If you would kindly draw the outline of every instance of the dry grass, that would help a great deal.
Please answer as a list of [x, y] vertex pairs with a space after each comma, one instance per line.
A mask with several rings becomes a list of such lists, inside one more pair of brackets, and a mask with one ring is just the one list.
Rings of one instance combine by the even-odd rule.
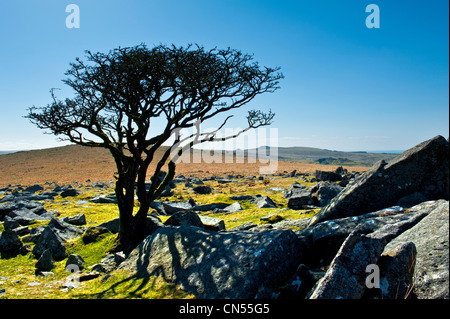
[[[42, 184], [46, 182], [55, 182], [59, 184], [70, 184], [75, 182], [84, 183], [88, 180], [93, 182], [114, 180], [116, 169], [114, 162], [108, 150], [99, 148], [91, 148], [74, 145], [61, 147], [8, 154], [0, 156], [0, 187], [19, 184], [25, 186], [36, 184]], [[245, 176], [260, 175], [259, 170], [261, 165], [257, 163], [238, 163], [233, 163], [181, 163], [177, 165], [177, 174], [192, 175], [200, 177], [215, 175], [241, 174]], [[335, 170], [337, 166], [329, 165], [307, 164], [295, 162], [279, 161], [277, 172], [291, 171], [295, 169], [299, 172], [312, 174], [316, 170]], [[368, 167], [348, 167], [348, 171], [365, 171]], [[156, 157], [162, 156], [160, 152]]]

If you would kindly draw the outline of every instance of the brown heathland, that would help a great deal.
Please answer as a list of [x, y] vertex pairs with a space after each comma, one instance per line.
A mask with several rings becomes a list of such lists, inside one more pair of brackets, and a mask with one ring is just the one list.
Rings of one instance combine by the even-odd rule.
[[[19, 152], [0, 156], [0, 187], [4, 187], [10, 184], [27, 186], [35, 184], [43, 184], [47, 182], [55, 182], [59, 184], [70, 184], [75, 182], [84, 183], [88, 180], [93, 182], [114, 180], [116, 169], [113, 159], [108, 150], [100, 148], [92, 148], [74, 145], [40, 150]], [[234, 163], [181, 163], [177, 165], [176, 173], [185, 175], [204, 176], [217, 175], [240, 174], [245, 176], [260, 175], [259, 168], [268, 164], [250, 163], [239, 163], [235, 159]], [[295, 162], [279, 161], [277, 173], [294, 170], [298, 172], [312, 174], [316, 169], [329, 171], [334, 170], [338, 166], [328, 165], [308, 164]], [[365, 171], [368, 167], [348, 167], [348, 171]], [[149, 172], [153, 171], [151, 166]], [[161, 151], [157, 157], [161, 156]]]

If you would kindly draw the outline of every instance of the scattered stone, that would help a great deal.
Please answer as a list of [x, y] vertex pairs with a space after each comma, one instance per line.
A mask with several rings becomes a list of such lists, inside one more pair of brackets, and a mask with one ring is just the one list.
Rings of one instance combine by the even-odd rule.
[[65, 267], [67, 268], [69, 265], [75, 265], [80, 271], [84, 269], [85, 263], [84, 259], [80, 255], [76, 254], [71, 254], [67, 259]]
[[91, 199], [90, 201], [94, 203], [106, 203], [117, 204], [117, 199], [115, 195], [116, 194], [111, 194], [107, 195], [94, 195]]
[[280, 215], [278, 214], [272, 214], [270, 215], [264, 216], [259, 219], [262, 221], [264, 221], [268, 223], [273, 224], [277, 223], [285, 219]]
[[44, 251], [48, 250], [51, 252], [52, 258], [56, 261], [60, 261], [66, 258], [67, 254], [66, 253], [66, 248], [63, 239], [59, 235], [54, 232], [52, 228], [47, 226], [45, 228], [37, 241], [35, 246], [32, 251], [36, 258], [40, 258]]
[[38, 271], [49, 271], [56, 267], [54, 261], [52, 257], [52, 252], [48, 249], [46, 249], [41, 255], [39, 258], [39, 259], [35, 265]]
[[231, 196], [230, 199], [238, 201], [252, 200], [256, 198], [255, 197], [254, 195], [234, 195], [236, 196]]
[[13, 231], [19, 236], [23, 236], [29, 233], [30, 231], [28, 227], [29, 226], [19, 226], [21, 227], [14, 228]]
[[224, 220], [218, 218], [206, 216], [203, 216], [199, 215], [199, 216], [204, 228], [207, 230], [218, 231], [225, 231], [225, 224]]
[[253, 201], [257, 204], [257, 208], [277, 208], [277, 206], [270, 197], [266, 196], [262, 196], [260, 197], [256, 197]]
[[326, 206], [327, 204], [343, 190], [343, 187], [335, 183], [327, 182], [320, 182], [311, 188], [312, 196], [315, 205], [322, 207]]
[[221, 210], [225, 208], [230, 205], [228, 203], [224, 203], [218, 202], [219, 203], [215, 203], [200, 205], [195, 205], [193, 206], [193, 210], [203, 212], [217, 210], [215, 209]]
[[70, 224], [65, 222], [64, 221], [57, 218], [52, 218], [47, 226], [47, 227], [52, 229], [58, 236], [64, 240], [67, 240], [76, 238], [82, 235], [83, 234], [83, 230], [82, 230], [76, 226]]
[[203, 224], [200, 218], [195, 212], [189, 211], [181, 211], [172, 215], [164, 224], [166, 225], [179, 226], [186, 227], [191, 226], [203, 228]]
[[20, 224], [14, 219], [6, 215], [3, 221], [3, 225], [5, 229], [9, 229], [12, 230], [20, 226]]
[[8, 215], [9, 216], [19, 223], [20, 225], [25, 226], [26, 226], [33, 223], [37, 220], [46, 220], [50, 219], [37, 215], [27, 208], [24, 207], [19, 209], [11, 211]]
[[234, 213], [244, 210], [239, 202], [236, 202], [224, 208], [223, 211], [228, 214]]
[[119, 265], [126, 259], [125, 254], [122, 252], [119, 252], [115, 253], [111, 253], [101, 260], [101, 262], [92, 266], [91, 270], [94, 271], [102, 273], [108, 273], [115, 269]]
[[319, 181], [325, 181], [334, 182], [342, 180], [342, 175], [335, 172], [331, 172], [327, 171], [316, 170], [315, 173], [315, 178]]
[[35, 185], [27, 187], [24, 191], [25, 192], [36, 193], [34, 192], [40, 191], [44, 189], [43, 187], [37, 184], [35, 184]]
[[309, 206], [314, 204], [314, 203], [311, 196], [311, 192], [308, 190], [303, 190], [301, 191], [294, 195], [296, 196], [289, 197], [287, 205], [288, 208], [295, 210], [300, 210], [304, 209], [305, 206]]
[[67, 197], [72, 197], [80, 195], [81, 193], [75, 189], [71, 188], [65, 190], [60, 193], [60, 196], [64, 198]]
[[7, 229], [1, 233], [0, 240], [0, 252], [2, 255], [13, 255], [17, 254], [23, 245], [23, 244], [18, 235], [12, 230]]
[[115, 219], [99, 224], [98, 227], [102, 227], [108, 229], [111, 233], [115, 234], [119, 232], [120, 228], [120, 218], [115, 218]]
[[108, 228], [96, 226], [91, 226], [93, 227], [88, 227], [81, 237], [84, 244], [88, 244], [96, 241], [100, 235], [110, 232]]
[[200, 185], [193, 188], [193, 191], [198, 194], [210, 194], [212, 191], [211, 187], [209, 186], [204, 185]]
[[287, 177], [295, 177], [297, 171], [294, 169], [294, 170], [286, 174]]
[[76, 214], [78, 215], [67, 217], [60, 219], [64, 222], [72, 225], [79, 226], [86, 225], [86, 219], [85, 214]]
[[253, 228], [259, 226], [256, 223], [252, 222], [248, 222], [241, 225], [235, 227], [230, 230], [231, 231], [238, 231], [249, 230]]

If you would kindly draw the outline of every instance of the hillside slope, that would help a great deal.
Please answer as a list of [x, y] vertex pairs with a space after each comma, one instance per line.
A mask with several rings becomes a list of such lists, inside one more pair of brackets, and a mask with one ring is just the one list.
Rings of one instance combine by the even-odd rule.
[[[113, 159], [108, 150], [100, 148], [92, 148], [74, 145], [39, 150], [25, 151], [8, 154], [0, 155], [0, 188], [11, 184], [30, 185], [48, 182], [55, 182], [61, 184], [69, 184], [75, 182], [84, 183], [88, 180], [93, 181], [108, 181], [113, 180], [116, 169]], [[241, 158], [239, 161], [235, 160], [231, 163], [218, 162], [206, 163], [181, 163], [177, 165], [177, 174], [183, 174], [201, 176], [240, 174], [248, 176], [260, 175], [259, 168], [265, 164], [253, 163], [248, 163]], [[316, 169], [325, 170], [333, 170], [339, 166], [333, 165], [326, 165], [308, 164], [283, 160], [279, 160], [277, 173], [289, 172], [295, 169], [299, 172], [308, 173], [314, 173]], [[347, 168], [351, 171], [364, 171], [367, 167], [352, 167]], [[156, 156], [157, 160], [163, 154], [161, 149]]]

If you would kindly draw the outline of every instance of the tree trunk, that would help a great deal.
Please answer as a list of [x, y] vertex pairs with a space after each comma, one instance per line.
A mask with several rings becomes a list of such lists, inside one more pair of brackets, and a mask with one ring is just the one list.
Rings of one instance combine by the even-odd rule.
[[123, 250], [129, 250], [133, 248], [132, 246], [135, 241], [136, 232], [135, 232], [133, 212], [134, 206], [135, 184], [137, 173], [137, 169], [136, 164], [131, 161], [126, 161], [122, 159], [119, 165], [117, 165], [119, 170], [119, 175], [116, 182], [115, 192], [118, 203], [119, 213], [119, 238], [120, 244]]

